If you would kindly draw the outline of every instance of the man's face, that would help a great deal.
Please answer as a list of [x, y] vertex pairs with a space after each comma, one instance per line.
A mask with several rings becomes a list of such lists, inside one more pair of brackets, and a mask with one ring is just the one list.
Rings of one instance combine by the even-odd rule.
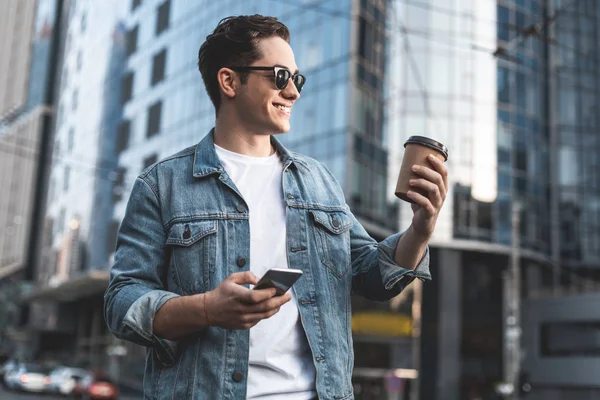
[[[277, 88], [273, 71], [251, 71], [248, 76], [246, 84], [242, 85], [236, 94], [235, 107], [243, 123], [253, 132], [259, 134], [279, 134], [290, 131], [290, 119], [293, 105], [300, 95], [291, 79], [283, 90]], [[275, 66], [287, 68], [294, 75], [298, 70], [293, 51], [288, 43], [279, 37], [272, 37], [259, 40], [258, 48], [263, 57], [255, 62], [250, 66], [270, 67]]]

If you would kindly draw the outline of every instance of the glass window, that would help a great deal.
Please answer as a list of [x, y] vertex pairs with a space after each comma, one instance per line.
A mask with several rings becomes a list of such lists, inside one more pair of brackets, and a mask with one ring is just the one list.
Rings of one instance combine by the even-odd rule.
[[559, 115], [560, 123], [566, 125], [577, 125], [577, 120], [578, 100], [579, 98], [576, 91], [571, 89], [563, 89], [561, 88], [559, 92]]
[[79, 50], [77, 54], [76, 67], [77, 71], [79, 71], [81, 70], [83, 61], [83, 57], [82, 50]]
[[147, 122], [147, 129], [146, 136], [151, 137], [159, 133], [160, 131], [162, 108], [162, 101], [158, 101], [158, 102], [151, 105], [148, 111]]
[[74, 146], [74, 128], [70, 128], [69, 131], [68, 136], [67, 147], [67, 151], [70, 152], [71, 152]]
[[87, 25], [87, 13], [88, 12], [84, 11], [81, 16], [80, 27], [81, 33], [83, 33], [86, 31]]
[[121, 152], [127, 148], [129, 142], [131, 123], [129, 120], [123, 120], [119, 125], [117, 129], [117, 153]]
[[498, 67], [497, 74], [498, 97], [498, 101], [504, 103], [510, 103], [510, 85], [509, 74], [510, 74], [509, 70], [503, 67]]
[[517, 101], [517, 105], [520, 110], [526, 110], [526, 81], [524, 73], [520, 71], [516, 71], [516, 85]]
[[559, 185], [574, 185], [578, 184], [579, 178], [578, 180], [577, 161], [577, 152], [575, 148], [563, 146], [559, 148]]
[[161, 4], [158, 8], [157, 12], [156, 27], [155, 32], [157, 37], [159, 35], [169, 27], [170, 2], [170, 0], [168, 0]]
[[143, 159], [143, 169], [144, 170], [152, 165], [158, 161], [158, 155], [155, 153], [151, 155]]
[[72, 97], [72, 109], [73, 111], [77, 110], [78, 106], [78, 90], [77, 88], [73, 90]]
[[510, 37], [508, 27], [509, 21], [510, 23], [509, 16], [509, 9], [503, 6], [497, 6], [497, 35], [500, 40], [509, 41]]
[[66, 192], [69, 190], [70, 180], [70, 167], [68, 166], [66, 166], [64, 170], [63, 183], [63, 191]]
[[124, 104], [132, 98], [133, 91], [134, 77], [134, 72], [132, 71], [127, 73], [126, 74], [123, 78], [121, 92], [121, 104], [123, 105]]
[[127, 54], [130, 55], [132, 54], [136, 51], [137, 47], [138, 35], [139, 26], [137, 25], [126, 33], [126, 38]]
[[557, 322], [543, 323], [541, 327], [540, 338], [540, 351], [542, 356], [549, 357], [597, 357], [600, 353], [600, 343], [597, 339], [600, 334], [600, 323], [593, 321], [570, 321], [568, 322]]
[[151, 87], [160, 82], [164, 79], [165, 75], [166, 59], [166, 49], [164, 49], [157, 54], [153, 58], [151, 84]]

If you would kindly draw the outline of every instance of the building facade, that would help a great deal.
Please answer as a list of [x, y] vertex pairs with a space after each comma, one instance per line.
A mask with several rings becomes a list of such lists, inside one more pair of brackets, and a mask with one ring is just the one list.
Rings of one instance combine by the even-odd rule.
[[[26, 1], [3, 1], [3, 12], [0, 17], [2, 29], [0, 44], [1, 59], [0, 65], [0, 158], [3, 173], [0, 183], [3, 189], [0, 195], [0, 291], [0, 353], [4, 354], [11, 347], [22, 342], [22, 338], [29, 337], [25, 328], [28, 315], [27, 307], [20, 309], [18, 299], [32, 285], [38, 244], [42, 236], [43, 200], [45, 196], [49, 155], [47, 146], [51, 139], [54, 114], [53, 101], [53, 53], [59, 40], [60, 24], [60, 4], [53, 0]], [[17, 346], [17, 351], [25, 350], [25, 346]]]
[[[564, 379], [554, 381], [543, 367], [552, 364], [558, 367], [561, 360], [544, 360], [537, 347], [529, 347], [540, 333], [540, 325], [568, 315], [587, 321], [594, 318], [577, 299], [552, 299], [564, 312], [552, 314], [549, 304], [541, 319], [530, 318], [541, 305], [532, 299], [538, 293], [573, 286], [595, 287], [585, 280], [597, 280], [599, 268], [598, 189], [598, 116], [593, 111], [600, 100], [598, 89], [597, 47], [599, 6], [594, 1], [570, 2], [526, 0], [510, 1], [413, 2], [393, 1], [388, 14], [390, 39], [387, 75], [386, 140], [390, 154], [388, 187], [394, 185], [402, 157], [404, 141], [411, 135], [429, 136], [446, 144], [451, 154], [447, 164], [451, 172], [449, 193], [432, 242], [432, 283], [424, 285], [420, 372], [428, 379], [420, 382], [421, 399], [495, 398], [495, 384], [506, 380], [506, 367], [509, 362], [506, 352], [505, 320], [509, 301], [505, 293], [513, 287], [507, 277], [514, 250], [520, 254], [522, 295], [525, 313], [522, 352], [526, 360], [521, 369], [543, 398], [574, 398], [549, 396], [559, 385], [590, 391], [590, 382], [575, 378], [576, 369], [559, 368]], [[518, 249], [513, 248], [512, 208], [521, 205]], [[398, 214], [400, 231], [410, 224], [412, 211], [403, 203]]]

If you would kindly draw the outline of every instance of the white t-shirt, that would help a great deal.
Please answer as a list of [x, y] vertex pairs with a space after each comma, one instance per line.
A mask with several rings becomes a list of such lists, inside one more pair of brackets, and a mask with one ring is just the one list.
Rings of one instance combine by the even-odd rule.
[[[249, 368], [247, 380], [247, 399], [276, 400], [283, 398], [291, 400], [307, 400], [316, 397], [315, 369], [307, 339], [301, 323], [295, 292], [290, 290], [292, 297], [291, 301], [282, 306], [279, 312], [272, 317], [261, 321], [250, 330]], [[215, 145], [218, 157], [232, 180], [241, 193], [249, 208], [250, 240], [250, 270], [260, 279], [269, 268], [288, 268], [286, 245], [286, 208], [283, 196], [282, 182], [283, 166], [278, 153], [265, 157], [253, 157], [232, 152]]]

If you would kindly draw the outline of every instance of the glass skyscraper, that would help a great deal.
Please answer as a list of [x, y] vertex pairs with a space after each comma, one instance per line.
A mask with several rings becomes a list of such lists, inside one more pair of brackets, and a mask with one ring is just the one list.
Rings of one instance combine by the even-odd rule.
[[[519, 232], [524, 304], [538, 292], [572, 285], [584, 278], [597, 282], [600, 269], [600, 230], [598, 224], [598, 157], [600, 153], [597, 109], [600, 102], [598, 56], [600, 5], [593, 1], [498, 0], [424, 1], [401, 0], [389, 3], [388, 24], [389, 32], [385, 135], [390, 155], [388, 187], [393, 186], [403, 153], [402, 143], [411, 135], [424, 135], [445, 143], [449, 148], [450, 191], [432, 241], [432, 282], [424, 285], [421, 348], [421, 397], [426, 399], [493, 398], [495, 382], [503, 381], [506, 362], [504, 328], [506, 290], [511, 284], [504, 280], [513, 253], [512, 210], [515, 203], [521, 204]], [[402, 203], [399, 212], [400, 231], [409, 225], [413, 213]], [[527, 343], [538, 343], [539, 325], [529, 326], [533, 339]], [[524, 348], [529, 357], [536, 358], [539, 348]], [[551, 382], [539, 380], [533, 386], [552, 386]]]

